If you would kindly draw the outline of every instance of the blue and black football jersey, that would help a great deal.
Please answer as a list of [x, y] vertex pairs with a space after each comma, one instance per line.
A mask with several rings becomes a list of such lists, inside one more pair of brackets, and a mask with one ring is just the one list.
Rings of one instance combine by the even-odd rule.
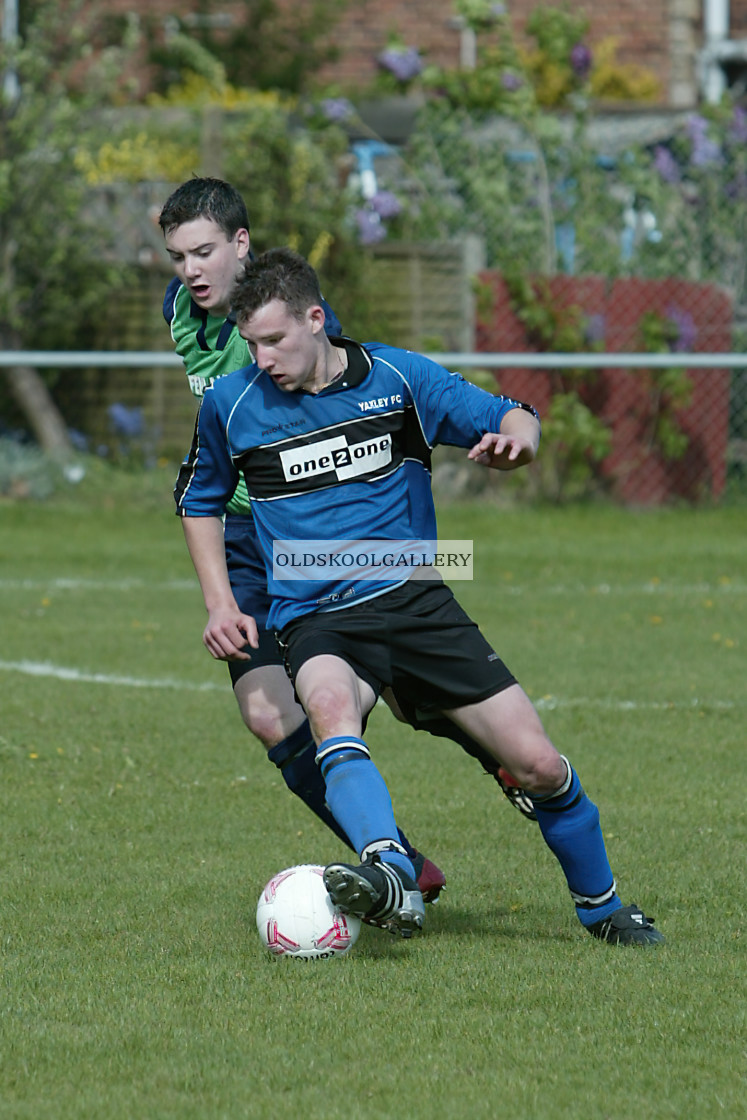
[[184, 516], [221, 516], [240, 476], [244, 478], [251, 503], [273, 603], [267, 626], [279, 630], [294, 618], [311, 611], [358, 602], [404, 582], [398, 572], [380, 580], [329, 579], [295, 581], [272, 579], [273, 540], [437, 540], [436, 520], [430, 484], [431, 451], [437, 443], [471, 448], [487, 432], [498, 432], [504, 415], [522, 403], [487, 393], [421, 355], [377, 343], [362, 346], [347, 339], [332, 340], [348, 353], [348, 368], [341, 379], [317, 393], [282, 390], [255, 364], [219, 379], [205, 392], [194, 446], [181, 471], [175, 494], [179, 513]]

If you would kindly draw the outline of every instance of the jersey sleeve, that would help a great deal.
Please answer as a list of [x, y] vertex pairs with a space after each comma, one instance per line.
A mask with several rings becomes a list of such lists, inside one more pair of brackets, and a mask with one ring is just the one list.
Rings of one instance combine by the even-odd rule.
[[408, 355], [400, 370], [409, 386], [427, 440], [430, 445], [445, 444], [469, 448], [488, 432], [499, 432], [502, 419], [513, 409], [520, 408], [530, 412], [539, 421], [538, 413], [532, 406], [504, 395], [492, 394], [466, 381], [461, 375], [449, 371], [422, 355], [404, 351]]
[[163, 315], [167, 324], [171, 327], [176, 311], [176, 299], [180, 286], [180, 281], [175, 275], [170, 281], [166, 289], [163, 302]]
[[192, 446], [180, 469], [174, 491], [177, 513], [181, 516], [222, 516], [235, 491], [240, 475], [233, 462], [227, 440], [225, 421], [221, 418], [214, 391], [208, 388], [201, 403], [196, 422]]

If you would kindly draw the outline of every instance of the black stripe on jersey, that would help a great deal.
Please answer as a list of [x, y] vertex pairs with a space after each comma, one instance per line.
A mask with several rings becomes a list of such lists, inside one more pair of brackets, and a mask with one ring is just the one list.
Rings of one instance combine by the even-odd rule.
[[230, 338], [232, 332], [236, 322], [229, 317], [223, 322], [215, 346], [216, 351], [220, 351], [224, 350]]
[[[200, 320], [200, 325], [195, 334], [196, 341], [200, 349], [204, 352], [212, 351], [206, 339], [206, 330], [209, 312], [190, 300], [190, 317]], [[221, 351], [225, 349], [235, 325], [235, 319], [229, 315], [222, 324], [215, 346], [215, 351]]]
[[207, 343], [205, 332], [206, 330], [208, 312], [204, 309], [198, 306], [193, 299], [190, 299], [190, 317], [196, 319], [200, 320], [200, 325], [195, 334], [196, 341], [202, 351], [207, 352], [211, 349]]
[[319, 490], [351, 482], [369, 481], [392, 473], [407, 459], [416, 459], [430, 470], [430, 450], [424, 440], [414, 406], [410, 404], [402, 408], [335, 424], [314, 432], [254, 448], [235, 457], [234, 462], [244, 475], [251, 500], [271, 500]]
[[192, 442], [188, 453], [180, 466], [174, 489], [174, 496], [177, 508], [177, 512], [180, 516], [184, 513], [181, 508], [182, 502], [191, 484], [196, 466], [199, 445], [198, 432], [199, 410], [194, 429]]
[[528, 403], [510, 398], [506, 398], [507, 400], [511, 400], [516, 408], [529, 412], [539, 422], [541, 417], [535, 407]]

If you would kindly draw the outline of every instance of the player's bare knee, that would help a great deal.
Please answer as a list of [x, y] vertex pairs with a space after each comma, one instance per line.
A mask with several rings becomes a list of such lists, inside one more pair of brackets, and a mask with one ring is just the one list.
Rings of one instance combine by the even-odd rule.
[[250, 710], [241, 714], [248, 729], [262, 744], [267, 751], [284, 739], [287, 733], [284, 727], [282, 719], [277, 713], [265, 711], [257, 712]]
[[555, 749], [549, 741], [549, 739], [537, 746], [526, 760], [522, 769], [521, 786], [531, 792], [544, 797], [551, 794], [561, 787], [566, 779], [568, 771], [566, 762]]
[[318, 684], [310, 690], [303, 702], [310, 720], [314, 726], [329, 727], [339, 718], [349, 718], [357, 715], [358, 709], [357, 698], [351, 689], [341, 684], [325, 684]]
[[276, 705], [265, 701], [264, 697], [249, 694], [237, 698], [242, 718], [248, 730], [261, 742], [265, 749], [269, 750], [287, 737], [303, 719], [303, 713], [299, 707], [292, 713], [285, 712]]
[[261, 741], [268, 750], [282, 741], [304, 722], [305, 716], [301, 707], [296, 703], [292, 687], [285, 674], [280, 668], [275, 666], [260, 668], [244, 675], [235, 684], [234, 691], [242, 718], [249, 731]]

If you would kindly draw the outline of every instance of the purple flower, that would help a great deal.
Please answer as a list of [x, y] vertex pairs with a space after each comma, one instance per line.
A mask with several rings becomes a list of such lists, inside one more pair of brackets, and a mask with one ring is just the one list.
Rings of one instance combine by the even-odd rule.
[[591, 69], [592, 63], [592, 57], [591, 52], [585, 44], [580, 42], [575, 44], [570, 53], [570, 64], [576, 76], [581, 80], [586, 80]]
[[698, 114], [691, 114], [687, 119], [686, 130], [692, 145], [690, 160], [693, 166], [703, 167], [721, 161], [721, 147], [707, 136], [708, 121]]
[[735, 177], [724, 185], [724, 195], [731, 201], [737, 201], [741, 199], [747, 198], [747, 174], [741, 170]]
[[729, 136], [735, 143], [742, 144], [747, 143], [747, 111], [741, 106], [737, 105], [734, 109], [729, 131]]
[[383, 190], [373, 195], [369, 200], [369, 204], [381, 219], [387, 219], [395, 217], [402, 212], [402, 205], [397, 197], [391, 191]]
[[143, 431], [143, 413], [140, 407], [129, 408], [121, 403], [113, 403], [107, 410], [111, 429], [117, 434], [131, 438], [139, 437]]
[[684, 311], [676, 305], [672, 305], [667, 309], [666, 317], [677, 331], [677, 335], [670, 344], [673, 352], [684, 352], [691, 351], [697, 338], [698, 331], [692, 316], [688, 312]]
[[686, 130], [691, 139], [700, 136], [704, 136], [707, 132], [708, 122], [701, 114], [693, 113], [687, 117], [686, 126]]
[[694, 144], [691, 154], [691, 161], [694, 166], [707, 166], [712, 164], [721, 162], [721, 149], [719, 145], [708, 138], [704, 139]]
[[506, 70], [501, 76], [501, 85], [503, 89], [509, 92], [513, 92], [519, 89], [523, 83], [521, 77]]
[[76, 429], [68, 429], [68, 436], [73, 447], [80, 452], [87, 452], [89, 443], [88, 438], [85, 434]]
[[326, 98], [321, 103], [321, 110], [324, 116], [331, 122], [342, 122], [351, 118], [355, 112], [353, 105], [347, 98], [341, 97], [336, 98]]
[[655, 169], [663, 181], [671, 184], [679, 182], [680, 178], [680, 171], [677, 162], [669, 149], [661, 145], [656, 145], [653, 164]]
[[406, 83], [411, 81], [420, 74], [423, 68], [423, 64], [418, 51], [414, 48], [401, 46], [390, 46], [380, 53], [377, 57], [378, 64], [381, 68], [390, 71], [399, 82]]
[[595, 313], [588, 316], [585, 323], [584, 330], [584, 336], [587, 343], [592, 344], [604, 342], [606, 331], [606, 319], [604, 315], [599, 313]]
[[355, 216], [360, 242], [364, 245], [371, 245], [377, 243], [386, 237], [386, 229], [379, 216], [370, 206], [357, 209]]

